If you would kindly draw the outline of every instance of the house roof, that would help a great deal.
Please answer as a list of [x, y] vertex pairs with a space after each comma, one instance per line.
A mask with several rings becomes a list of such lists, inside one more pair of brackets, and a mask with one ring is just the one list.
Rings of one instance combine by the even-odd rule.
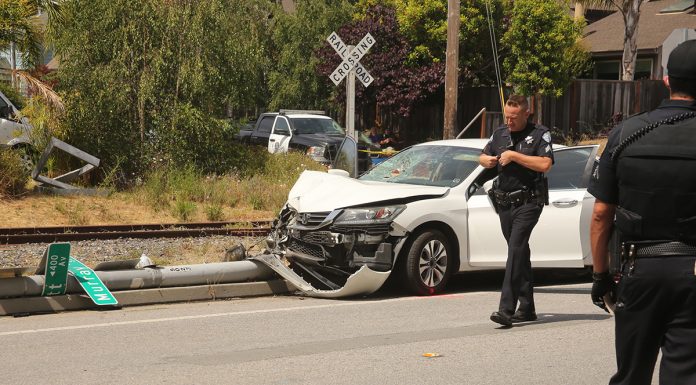
[[[693, 6], [685, 12], [664, 14], [658, 13], [663, 9], [684, 1], [682, 0], [660, 0], [642, 3], [638, 28], [637, 45], [639, 50], [657, 50], [674, 29], [685, 28], [696, 29], [696, 14]], [[624, 21], [620, 12], [616, 12], [586, 27], [584, 31], [584, 41], [592, 53], [623, 52]]]

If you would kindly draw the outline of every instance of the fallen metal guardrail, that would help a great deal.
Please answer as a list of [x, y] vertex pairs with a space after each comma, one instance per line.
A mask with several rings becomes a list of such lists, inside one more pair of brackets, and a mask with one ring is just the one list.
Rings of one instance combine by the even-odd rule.
[[[110, 291], [128, 290], [184, 286], [204, 285], [256, 281], [272, 279], [276, 276], [274, 271], [261, 262], [247, 260], [241, 261], [201, 264], [147, 268], [140, 270], [96, 271], [97, 275]], [[9, 298], [41, 296], [45, 282], [45, 276], [41, 275], [30, 275], [32, 276], [5, 278], [0, 279], [0, 298]], [[66, 294], [84, 293], [83, 289], [73, 276], [68, 277]]]
[[70, 243], [53, 243], [48, 246], [34, 275], [23, 276], [33, 270], [28, 268], [0, 268], [0, 316], [9, 315], [19, 316], [40, 313], [97, 308], [110, 309], [139, 305], [226, 298], [281, 294], [296, 290], [292, 284], [278, 279], [274, 271], [262, 262], [243, 259], [246, 254], [243, 246], [239, 245], [229, 250], [224, 257], [227, 262], [173, 266], [157, 266], [144, 254], [138, 259], [101, 262], [93, 270], [70, 255]]
[[[52, 186], [48, 188], [40, 185], [41, 188], [54, 193], [82, 194], [89, 195], [106, 194], [107, 190], [93, 189], [84, 189], [68, 183], [98, 167], [100, 163], [100, 159], [54, 137], [53, 136], [45, 149], [31, 174], [32, 178], [42, 184]], [[54, 178], [47, 177], [40, 174], [46, 164], [50, 155], [54, 148], [59, 149], [87, 163], [82, 167]]]

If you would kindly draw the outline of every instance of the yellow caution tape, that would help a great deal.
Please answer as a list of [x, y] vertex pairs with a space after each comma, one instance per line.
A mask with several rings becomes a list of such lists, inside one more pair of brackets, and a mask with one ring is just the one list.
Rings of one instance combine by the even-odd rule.
[[399, 152], [400, 151], [380, 151], [362, 150], [357, 150], [360, 152], [364, 152], [370, 154], [385, 155], [390, 156], [395, 154]]

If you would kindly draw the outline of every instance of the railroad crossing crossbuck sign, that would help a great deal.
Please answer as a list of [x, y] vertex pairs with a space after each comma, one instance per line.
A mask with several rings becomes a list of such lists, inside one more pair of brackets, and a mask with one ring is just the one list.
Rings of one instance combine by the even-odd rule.
[[328, 42], [343, 60], [330, 76], [330, 78], [336, 86], [347, 76], [346, 87], [346, 127], [347, 135], [353, 138], [357, 141], [357, 134], [355, 130], [355, 82], [356, 76], [366, 88], [372, 83], [374, 79], [362, 65], [359, 61], [375, 43], [375, 38], [368, 32], [356, 46], [347, 46], [335, 32], [332, 32], [327, 39]]
[[348, 47], [335, 32], [332, 32], [327, 39], [328, 42], [343, 60], [341, 64], [336, 68], [330, 76], [330, 79], [337, 85], [348, 75], [350, 71], [354, 69], [357, 79], [361, 81], [366, 88], [372, 83], [374, 79], [364, 67], [359, 62], [360, 60], [374, 44], [375, 40], [371, 34], [367, 33], [359, 43], [351, 50]]

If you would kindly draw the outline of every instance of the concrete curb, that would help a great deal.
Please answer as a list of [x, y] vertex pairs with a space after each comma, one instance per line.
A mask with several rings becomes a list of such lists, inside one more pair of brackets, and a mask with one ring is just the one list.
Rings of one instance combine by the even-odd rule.
[[97, 309], [101, 308], [106, 310], [121, 307], [165, 303], [211, 300], [240, 297], [249, 297], [289, 293], [297, 289], [285, 280], [271, 280], [269, 281], [207, 285], [116, 291], [112, 292], [120, 304], [116, 307], [108, 306], [97, 306], [84, 294], [72, 294], [49, 297], [28, 297], [5, 299], [0, 299], [0, 316], [13, 315], [25, 315], [39, 313], [49, 313], [74, 310]]

